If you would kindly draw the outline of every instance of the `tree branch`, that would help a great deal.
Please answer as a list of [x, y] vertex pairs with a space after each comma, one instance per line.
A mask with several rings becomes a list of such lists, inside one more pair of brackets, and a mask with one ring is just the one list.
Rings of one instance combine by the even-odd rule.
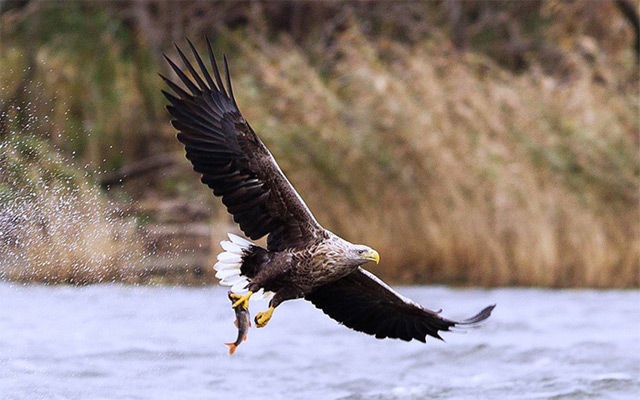
[[155, 155], [131, 164], [125, 166], [112, 173], [102, 176], [99, 182], [102, 187], [107, 187], [124, 182], [124, 181], [144, 175], [151, 172], [155, 172], [173, 165], [177, 163], [178, 159], [175, 153], [162, 153], [164, 154]]

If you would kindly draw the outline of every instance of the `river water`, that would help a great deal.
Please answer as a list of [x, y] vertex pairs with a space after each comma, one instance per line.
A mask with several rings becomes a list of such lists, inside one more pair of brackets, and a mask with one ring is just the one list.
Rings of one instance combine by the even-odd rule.
[[[350, 330], [333, 322], [310, 304], [300, 300], [281, 304], [267, 328], [249, 330], [248, 339], [231, 357], [223, 343], [235, 340], [234, 316], [223, 288], [141, 287], [110, 285], [79, 287], [0, 284], [0, 399], [449, 399], [637, 399], [640, 392], [640, 291], [616, 291], [513, 289], [452, 289], [440, 287], [403, 287], [399, 291], [433, 309], [443, 308], [445, 316], [456, 318], [469, 316], [488, 304], [498, 303], [493, 315], [482, 327], [463, 333], [444, 333], [446, 343], [433, 340], [426, 343], [379, 340]], [[267, 307], [263, 302], [251, 302], [252, 314]]]

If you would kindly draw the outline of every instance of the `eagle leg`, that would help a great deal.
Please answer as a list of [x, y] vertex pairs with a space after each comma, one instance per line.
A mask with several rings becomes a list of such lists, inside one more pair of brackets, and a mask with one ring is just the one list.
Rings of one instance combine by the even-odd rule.
[[297, 287], [293, 286], [287, 286], [277, 291], [272, 299], [269, 304], [269, 309], [264, 312], [257, 313], [254, 320], [258, 328], [264, 327], [268, 323], [272, 316], [273, 312], [278, 305], [285, 301], [303, 297], [303, 293]]
[[253, 293], [252, 291], [248, 291], [248, 293], [244, 295], [234, 294], [236, 293], [231, 293], [230, 295], [233, 299], [237, 299], [237, 301], [233, 303], [232, 307], [235, 308], [241, 305], [246, 311], [248, 308], [249, 304], [249, 300]]
[[268, 323], [272, 316], [272, 314], [275, 308], [272, 305], [268, 310], [264, 312], [260, 312], [256, 314], [255, 319], [256, 327], [260, 328], [264, 327]]

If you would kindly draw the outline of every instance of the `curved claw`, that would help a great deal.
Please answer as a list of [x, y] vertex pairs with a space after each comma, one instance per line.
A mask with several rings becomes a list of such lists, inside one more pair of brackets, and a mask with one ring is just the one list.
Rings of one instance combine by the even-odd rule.
[[244, 295], [240, 295], [233, 293], [232, 292], [229, 296], [234, 299], [237, 299], [237, 301], [233, 303], [232, 307], [235, 308], [241, 305], [245, 310], [248, 309], [249, 304], [249, 300], [253, 293], [254, 292], [250, 291], [248, 293]]
[[274, 307], [270, 307], [267, 311], [257, 313], [254, 320], [257, 328], [261, 328], [265, 326], [268, 323], [272, 316], [273, 310], [274, 312]]

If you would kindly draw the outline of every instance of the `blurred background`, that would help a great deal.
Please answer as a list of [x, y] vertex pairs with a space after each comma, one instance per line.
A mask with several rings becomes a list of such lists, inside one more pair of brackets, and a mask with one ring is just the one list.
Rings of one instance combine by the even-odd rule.
[[178, 59], [173, 42], [185, 47], [188, 36], [202, 52], [206, 34], [218, 55], [227, 54], [238, 105], [323, 226], [352, 241], [367, 244], [381, 252], [381, 264], [371, 270], [393, 282], [493, 286], [598, 287], [638, 287], [640, 283], [638, 9], [635, 1], [551, 1], [309, 2], [118, 1], [100, 2], [2, 0], [0, 12], [0, 279], [75, 284], [102, 282], [209, 284], [215, 282], [211, 268], [223, 236], [238, 230], [222, 206], [192, 170], [169, 122], [158, 73], [171, 75], [162, 54]]

